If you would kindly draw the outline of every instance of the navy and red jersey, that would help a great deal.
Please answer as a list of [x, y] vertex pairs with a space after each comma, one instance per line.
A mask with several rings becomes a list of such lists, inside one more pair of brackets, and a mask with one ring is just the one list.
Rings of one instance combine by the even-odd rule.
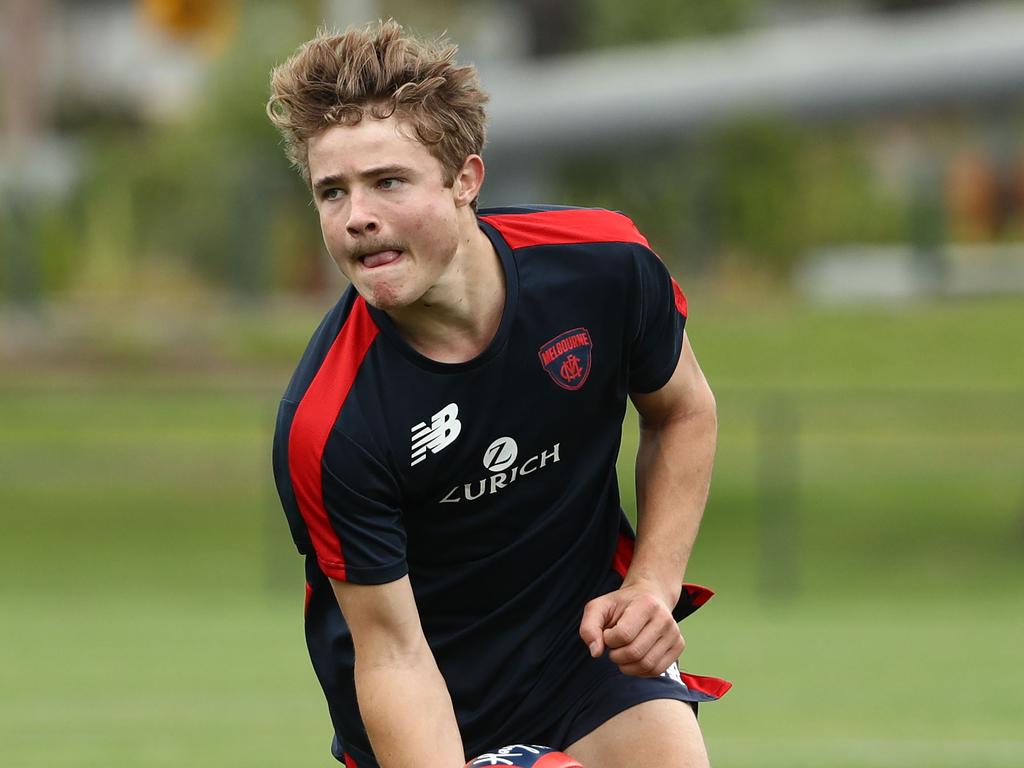
[[[590, 658], [578, 632], [584, 604], [620, 585], [632, 551], [633, 533], [620, 505], [615, 468], [628, 392], [654, 392], [668, 381], [680, 356], [687, 302], [670, 274], [626, 215], [602, 210], [547, 207], [482, 209], [478, 221], [502, 261], [506, 287], [505, 309], [494, 339], [478, 357], [464, 363], [441, 363], [422, 356], [403, 340], [388, 317], [349, 288], [318, 327], [281, 401], [274, 446], [274, 467], [277, 486], [296, 546], [306, 557], [307, 594], [306, 635], [313, 665], [325, 692], [338, 737], [368, 751], [354, 695], [352, 642], [327, 577], [362, 584], [380, 584], [409, 576], [426, 637], [450, 692], [467, 754], [474, 754], [493, 744], [530, 738], [548, 713], [569, 707], [567, 682]], [[695, 609], [710, 593], [688, 587], [676, 611], [677, 619]]]

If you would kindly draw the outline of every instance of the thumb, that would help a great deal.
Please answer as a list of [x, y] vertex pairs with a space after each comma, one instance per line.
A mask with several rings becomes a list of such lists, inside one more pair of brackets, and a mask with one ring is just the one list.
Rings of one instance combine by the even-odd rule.
[[613, 608], [613, 604], [605, 595], [592, 600], [585, 606], [579, 632], [580, 637], [588, 646], [591, 656], [595, 658], [601, 656], [605, 650], [605, 646], [603, 634], [606, 627], [610, 622]]

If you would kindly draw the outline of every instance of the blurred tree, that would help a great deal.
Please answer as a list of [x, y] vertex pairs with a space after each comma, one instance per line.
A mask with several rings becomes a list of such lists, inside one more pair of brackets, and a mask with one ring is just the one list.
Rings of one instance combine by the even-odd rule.
[[463, 21], [471, 19], [474, 8], [473, 4], [464, 0], [431, 0], [427, 2], [420, 0], [378, 0], [379, 16], [383, 18], [393, 17], [408, 29], [418, 34], [429, 36], [450, 31], [454, 39], [459, 40], [458, 30]]
[[802, 158], [801, 147], [806, 138], [798, 128], [778, 121], [756, 120], [735, 125], [723, 131], [713, 142], [718, 176], [721, 217], [727, 224], [726, 243], [746, 261], [778, 274], [785, 274], [802, 254], [808, 240], [803, 198], [806, 191], [800, 165]]
[[[284, 159], [277, 134], [264, 112], [270, 70], [311, 33], [318, 19], [296, 12], [296, 7], [260, 3], [245, 6], [236, 35], [228, 49], [211, 63], [210, 75], [197, 109], [177, 122], [148, 131], [133, 128], [92, 134], [90, 141], [92, 161], [84, 188], [86, 231], [95, 232], [94, 247], [108, 253], [124, 253], [136, 276], [127, 275], [128, 286], [138, 285], [138, 275], [154, 269], [160, 274], [189, 272], [246, 297], [259, 296], [274, 287], [305, 290], [317, 281], [323, 261], [315, 226], [308, 226], [308, 237], [298, 237], [290, 219], [312, 218], [308, 191]], [[96, 284], [96, 272], [80, 277], [88, 284]]]
[[640, 43], [728, 33], [750, 26], [761, 3], [760, 0], [715, 0], [711, 2], [679, 2], [675, 0], [646, 0], [642, 2], [623, 2], [619, 0], [580, 0], [583, 29], [581, 40], [584, 47], [599, 47]]
[[520, 0], [526, 18], [529, 38], [528, 47], [530, 54], [539, 57], [566, 52], [578, 48], [582, 42], [583, 30], [587, 16], [585, 9], [585, 0], [563, 0], [554, 4], [546, 0]]
[[979, 0], [867, 0], [867, 5], [884, 12], [900, 12], [924, 10], [954, 5], [979, 4]]
[[561, 197], [569, 202], [621, 210], [632, 216], [664, 259], [685, 276], [700, 275], [727, 262], [739, 267], [784, 277], [811, 247], [836, 243], [896, 241], [907, 238], [907, 203], [885, 194], [874, 175], [867, 150], [870, 141], [851, 126], [817, 127], [813, 130], [791, 123], [767, 118], [740, 122], [690, 140], [645, 147], [617, 148], [613, 151], [578, 153], [564, 160], [559, 173]]

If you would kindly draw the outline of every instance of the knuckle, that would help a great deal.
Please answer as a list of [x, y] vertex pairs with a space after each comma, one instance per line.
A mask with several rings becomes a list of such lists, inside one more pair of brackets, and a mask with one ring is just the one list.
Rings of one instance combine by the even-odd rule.
[[606, 641], [617, 646], [625, 645], [632, 641], [635, 633], [631, 632], [629, 628], [620, 623], [606, 632]]
[[622, 656], [625, 661], [632, 663], [642, 662], [644, 658], [643, 653], [638, 649], [631, 646], [628, 646], [622, 649]]
[[608, 656], [615, 663], [621, 665], [628, 665], [635, 664], [640, 658], [627, 646], [614, 649]]
[[639, 605], [646, 611], [651, 612], [656, 611], [660, 606], [656, 598], [653, 595], [645, 594], [639, 597]]

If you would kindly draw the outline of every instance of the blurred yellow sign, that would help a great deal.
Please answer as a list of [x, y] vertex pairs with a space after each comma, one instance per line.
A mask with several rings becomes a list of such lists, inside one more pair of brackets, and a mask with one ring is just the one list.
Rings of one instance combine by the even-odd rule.
[[220, 50], [233, 34], [237, 18], [237, 0], [139, 0], [143, 16], [150, 23], [176, 38], [197, 41], [214, 50]]

